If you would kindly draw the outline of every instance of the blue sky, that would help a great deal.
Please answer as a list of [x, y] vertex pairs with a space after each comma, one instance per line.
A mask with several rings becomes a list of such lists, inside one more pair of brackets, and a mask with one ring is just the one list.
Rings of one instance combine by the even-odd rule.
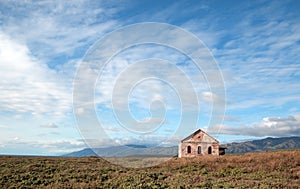
[[[300, 136], [300, 24], [299, 1], [126, 1], [63, 1], [0, 1], [0, 154], [20, 154], [55, 155], [85, 148], [88, 140], [84, 135], [84, 129], [76, 121], [76, 117], [86, 111], [84, 108], [73, 108], [73, 90], [76, 74], [87, 52], [93, 44], [110, 33], [127, 25], [145, 22], [167, 23], [181, 28], [193, 34], [204, 43], [213, 56], [223, 76], [227, 96], [219, 96], [212, 92], [204, 74], [195, 68], [193, 61], [175, 49], [153, 44], [135, 46], [119, 53], [104, 69], [95, 86], [95, 106], [97, 117], [110, 140], [99, 140], [97, 144], [104, 146], [108, 144], [145, 143], [174, 145], [192, 130], [199, 128], [206, 129], [222, 143], [267, 137]], [[116, 94], [113, 108], [111, 96], [121, 73], [135, 63], [151, 58], [169, 61], [171, 67], [175, 65], [188, 76], [196, 92], [198, 109], [180, 112], [182, 101], [196, 100], [187, 93], [181, 96], [176, 93], [175, 88], [188, 91], [187, 85], [172, 85], [162, 80], [149, 79], [136, 85], [128, 97], [128, 102], [117, 98], [124, 93]], [[167, 64], [162, 68], [156, 64], [146, 63], [118, 81], [126, 81], [152, 73], [166, 73], [163, 77], [178, 84], [180, 79], [178, 70], [169, 68]], [[138, 121], [128, 130], [124, 129], [114, 115], [124, 106], [129, 106], [132, 116]], [[212, 104], [226, 102], [225, 115], [218, 115], [223, 121], [215, 125], [208, 126], [211, 118]], [[151, 117], [149, 110], [149, 101], [165, 103], [162, 108], [161, 104], [152, 104], [155, 111], [166, 110], [164, 117]], [[149, 127], [155, 128], [149, 133], [131, 133], [132, 130], [139, 131], [139, 123], [150, 120]], [[187, 116], [186, 132], [175, 134], [181, 115]], [[195, 114], [198, 119], [197, 124], [191, 124]], [[124, 40], [138, 34], [128, 33]], [[189, 41], [181, 41], [181, 44], [189, 45]], [[84, 125], [90, 126], [89, 120], [85, 120]], [[111, 42], [116, 45], [121, 39]], [[199, 109], [199, 114], [194, 113]]]

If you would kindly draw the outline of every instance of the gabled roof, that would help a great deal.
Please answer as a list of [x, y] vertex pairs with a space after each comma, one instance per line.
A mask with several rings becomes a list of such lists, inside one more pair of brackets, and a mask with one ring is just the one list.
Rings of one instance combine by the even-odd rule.
[[199, 129], [193, 133], [180, 141], [182, 142], [189, 139], [193, 137], [202, 131], [203, 133], [215, 140], [219, 143], [220, 142], [213, 137], [207, 134], [207, 133], [200, 129]]

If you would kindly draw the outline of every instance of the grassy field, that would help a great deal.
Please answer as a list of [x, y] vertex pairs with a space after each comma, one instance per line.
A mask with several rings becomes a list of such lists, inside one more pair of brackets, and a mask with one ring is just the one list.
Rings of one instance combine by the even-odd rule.
[[85, 158], [58, 158], [36, 157], [18, 157], [0, 156], [0, 188], [234, 188], [298, 188], [300, 185], [300, 150], [288, 151], [256, 153], [240, 155], [228, 155], [217, 157], [212, 156], [192, 159], [183, 159], [174, 158], [158, 166], [138, 169], [132, 168], [125, 168], [114, 165], [100, 158], [93, 157]]

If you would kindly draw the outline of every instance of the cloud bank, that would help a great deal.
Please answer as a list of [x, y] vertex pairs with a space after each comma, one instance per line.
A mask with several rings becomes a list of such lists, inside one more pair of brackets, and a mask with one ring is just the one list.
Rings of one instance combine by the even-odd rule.
[[274, 137], [292, 136], [296, 136], [300, 135], [300, 114], [295, 114], [297, 115], [292, 115], [284, 118], [278, 117], [269, 117], [263, 118], [262, 122], [255, 123], [251, 125], [244, 125], [234, 126], [226, 125], [222, 125], [221, 124], [219, 133], [213, 133], [216, 134], [220, 134], [241, 135], [259, 137], [273, 136]]

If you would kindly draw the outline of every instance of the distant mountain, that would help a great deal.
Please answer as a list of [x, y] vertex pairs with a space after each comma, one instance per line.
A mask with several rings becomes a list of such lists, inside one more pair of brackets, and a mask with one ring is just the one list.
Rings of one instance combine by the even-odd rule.
[[129, 144], [124, 146], [135, 148], [147, 148], [147, 146], [145, 145], [139, 145], [133, 144]]
[[238, 143], [234, 143], [226, 144], [227, 149], [226, 150], [226, 154], [233, 154], [244, 153], [253, 152], [272, 151], [276, 150], [293, 149], [300, 149], [300, 137], [291, 137], [273, 138], [269, 137], [264, 139]]
[[65, 157], [83, 157], [94, 156], [98, 156], [92, 149], [88, 148], [78, 151], [73, 152], [63, 155]]
[[[132, 156], [136, 157], [138, 156], [143, 157], [141, 156], [148, 157], [170, 157], [177, 156], [178, 150], [178, 146], [168, 147], [148, 147], [145, 145], [138, 145], [131, 144], [124, 146], [117, 146], [102, 148], [97, 148], [93, 149], [87, 148], [79, 151], [73, 152], [63, 156], [70, 157], [80, 157], [91, 156], [112, 157], [128, 157]], [[293, 137], [273, 138], [269, 137], [264, 139], [245, 142], [236, 143], [230, 143], [223, 146], [227, 146], [226, 154], [239, 154], [251, 152], [256, 152], [269, 151], [289, 149], [300, 149], [300, 137]]]
[[80, 157], [91, 156], [112, 157], [128, 157], [133, 156], [137, 157], [138, 156], [143, 157], [141, 156], [150, 157], [170, 157], [177, 156], [177, 146], [171, 147], [148, 147], [144, 145], [127, 145], [123, 146], [115, 146], [103, 148], [96, 148], [92, 150], [92, 149], [88, 148], [75, 152], [70, 153], [63, 156], [70, 157]]

